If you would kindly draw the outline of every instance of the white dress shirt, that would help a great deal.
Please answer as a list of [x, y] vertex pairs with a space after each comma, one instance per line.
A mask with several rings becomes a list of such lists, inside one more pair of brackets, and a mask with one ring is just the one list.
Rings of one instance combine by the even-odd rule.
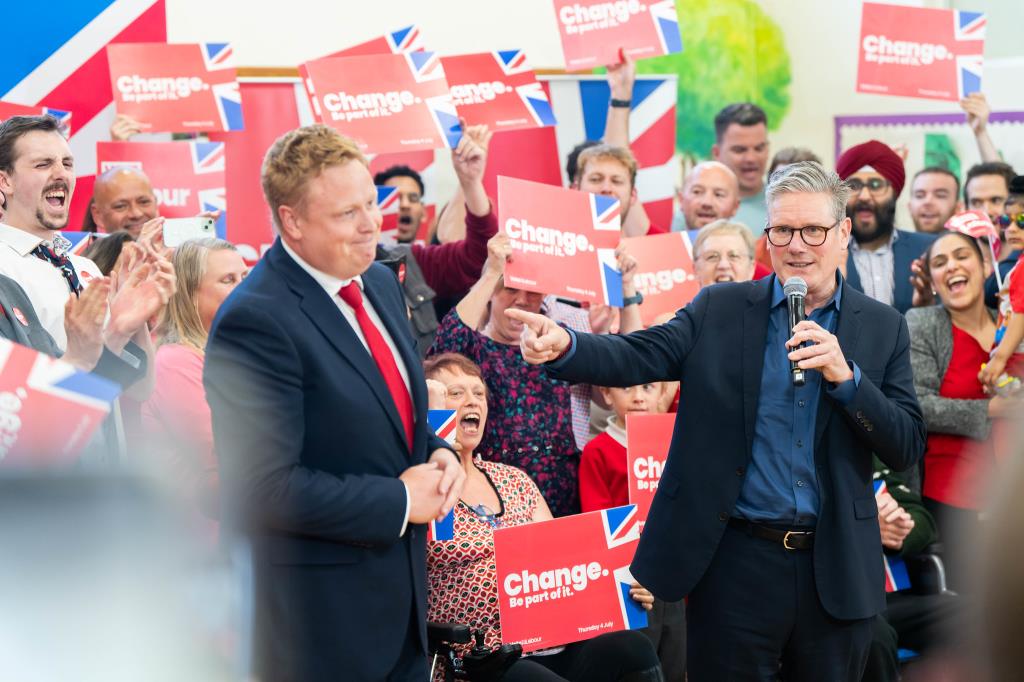
[[[282, 238], [281, 244], [287, 254], [321, 286], [335, 304], [367, 352], [367, 359], [373, 361], [369, 347], [353, 310], [339, 295], [339, 290], [354, 280], [363, 292], [364, 288], [361, 276], [343, 280], [323, 272], [308, 264], [291, 249]], [[407, 389], [412, 394], [408, 370], [391, 336], [379, 315], [375, 310], [369, 298], [363, 295], [363, 305], [370, 319], [376, 326], [394, 357], [400, 373]], [[410, 501], [408, 488], [406, 485], [406, 509], [403, 523], [399, 536], [404, 535], [408, 522], [410, 510]]]
[[[41, 323], [51, 335], [60, 349], [66, 351], [67, 339], [64, 324], [65, 305], [71, 293], [67, 282], [59, 268], [31, 253], [34, 248], [45, 240], [19, 229], [0, 222], [0, 272], [18, 282], [24, 290], [33, 305]], [[90, 259], [70, 254], [69, 259], [77, 272], [82, 286], [87, 286], [91, 279], [102, 277], [102, 273]]]
[[889, 241], [873, 251], [862, 249], [855, 239], [850, 239], [850, 247], [854, 263], [861, 281], [861, 285], [865, 294], [874, 299], [887, 305], [893, 305], [895, 282], [893, 244], [898, 237], [898, 231], [894, 229]]

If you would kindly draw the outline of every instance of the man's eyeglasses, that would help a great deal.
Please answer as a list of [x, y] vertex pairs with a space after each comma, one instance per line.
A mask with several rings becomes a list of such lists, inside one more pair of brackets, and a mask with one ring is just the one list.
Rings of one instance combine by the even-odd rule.
[[879, 196], [883, 194], [890, 184], [887, 180], [880, 178], [871, 178], [865, 181], [855, 178], [851, 178], [846, 181], [847, 185], [851, 190], [854, 195], [858, 194], [866, 187], [871, 195]]
[[766, 228], [765, 232], [770, 243], [778, 248], [789, 245], [795, 233], [799, 233], [805, 244], [809, 246], [821, 246], [827, 238], [828, 232], [839, 225], [838, 221], [830, 227], [816, 226], [808, 226], [800, 228], [795, 228], [788, 226], [771, 226]]
[[1024, 212], [1013, 215], [1007, 214], [999, 215], [998, 222], [1001, 227], [1005, 228], [1011, 225], [1011, 223], [1015, 223], [1020, 228], [1024, 228]]
[[[738, 264], [751, 259], [751, 255], [731, 251], [724, 255], [731, 264]], [[721, 261], [723, 254], [713, 251], [701, 255], [700, 259], [712, 265], [716, 265]]]
[[487, 522], [493, 529], [497, 529], [501, 527], [501, 521], [497, 518], [497, 514], [491, 510], [486, 506], [482, 504], [475, 505], [464, 505], [475, 514], [483, 521]]

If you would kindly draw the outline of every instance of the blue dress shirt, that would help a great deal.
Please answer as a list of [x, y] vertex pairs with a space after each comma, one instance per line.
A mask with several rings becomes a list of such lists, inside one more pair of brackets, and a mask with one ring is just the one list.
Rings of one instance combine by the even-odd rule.
[[[814, 453], [814, 439], [817, 410], [821, 398], [822, 374], [815, 370], [807, 371], [805, 384], [799, 388], [793, 385], [786, 341], [790, 338], [786, 298], [778, 278], [773, 276], [773, 288], [751, 459], [733, 515], [753, 521], [807, 527], [815, 526], [820, 502]], [[834, 334], [841, 301], [842, 280], [837, 277], [837, 289], [830, 303], [813, 311], [807, 318]], [[851, 363], [855, 377], [838, 385], [824, 387], [830, 397], [842, 404], [848, 403], [853, 397], [860, 379], [860, 369]]]

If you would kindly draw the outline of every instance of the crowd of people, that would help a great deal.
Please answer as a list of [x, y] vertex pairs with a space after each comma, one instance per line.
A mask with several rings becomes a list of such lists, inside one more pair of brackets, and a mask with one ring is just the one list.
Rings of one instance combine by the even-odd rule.
[[[658, 377], [642, 363], [617, 375], [613, 361], [589, 372], [534, 363], [521, 346], [537, 314], [572, 333], [572, 353], [596, 359], [588, 334], [654, 344], [642, 331], [635, 259], [620, 246], [624, 306], [616, 309], [508, 287], [502, 274], [513, 253], [482, 183], [492, 134], [485, 126], [468, 126], [450, 158], [459, 187], [422, 244], [424, 180], [410, 167], [397, 166], [371, 177], [364, 157], [350, 140], [320, 125], [288, 132], [268, 151], [261, 178], [279, 239], [252, 270], [228, 240], [202, 239], [167, 248], [156, 196], [145, 174], [129, 167], [106, 171], [96, 180], [86, 226], [68, 226], [76, 163], [53, 118], [19, 116], [0, 123], [0, 328], [4, 336], [122, 385], [122, 395], [81, 458], [106, 467], [147, 458], [182, 498], [211, 548], [229, 529], [251, 535], [256, 565], [256, 673], [264, 679], [332, 679], [329, 670], [344, 670], [360, 679], [384, 679], [397, 662], [421, 657], [423, 621], [459, 621], [484, 632], [487, 646], [501, 642], [492, 530], [627, 504], [626, 418], [629, 413], [670, 413], [715, 424], [709, 405], [746, 398], [708, 383], [708, 396], [692, 394], [710, 378], [703, 373]], [[716, 115], [713, 158], [693, 165], [682, 179], [672, 231], [688, 231], [701, 295], [691, 308], [702, 314], [741, 284], [809, 272], [799, 253], [834, 244], [840, 291], [858, 291], [898, 313], [876, 320], [910, 330], [864, 328], [860, 345], [907, 344], [914, 392], [901, 398], [927, 429], [923, 458], [878, 450], [870, 469], [887, 487], [856, 518], [877, 519], [876, 544], [892, 557], [937, 552], [944, 560], [949, 591], [936, 595], [892, 593], [878, 616], [843, 605], [826, 609], [871, 622], [865, 679], [899, 679], [898, 649], [953, 656], [953, 630], [976, 591], [970, 566], [985, 525], [988, 489], [1011, 451], [1013, 417], [1024, 402], [1024, 266], [1024, 178], [1002, 161], [986, 129], [989, 108], [978, 93], [962, 103], [983, 159], [961, 178], [945, 167], [926, 167], [907, 181], [903, 151], [874, 140], [846, 149], [835, 162], [838, 187], [812, 150], [788, 148], [771, 155], [766, 114], [753, 103], [729, 104]], [[649, 613], [649, 628], [610, 634], [520, 659], [505, 675], [508, 680], [683, 680], [689, 655], [706, 672], [713, 656], [744, 658], [697, 626], [713, 619], [712, 587], [741, 579], [717, 558], [687, 603], [654, 571], [645, 572], [629, 593]], [[628, 145], [628, 110], [636, 69], [629, 60], [608, 70], [612, 96], [605, 139], [582, 141], [569, 162], [571, 187], [619, 199], [624, 235], [658, 234], [637, 198], [637, 164]], [[825, 473], [796, 462], [797, 487], [781, 491], [799, 533], [824, 528]], [[844, 406], [864, 378], [879, 385], [890, 366], [858, 366], [849, 379], [824, 371], [819, 395]], [[396, 186], [400, 197], [398, 245], [381, 246], [374, 184]], [[758, 483], [743, 488], [728, 527], [753, 521], [774, 484], [770, 472], [758, 471]], [[826, 192], [792, 187], [815, 179], [830, 193], [823, 219], [781, 210], [788, 193]], [[427, 407], [457, 410], [456, 449], [427, 434], [422, 418]], [[859, 300], [838, 292], [808, 317], [843, 338], [839, 311]], [[988, 238], [944, 228], [963, 209], [983, 212], [993, 226]], [[455, 540], [426, 542], [421, 524], [454, 510]], [[83, 255], [71, 254], [60, 230], [81, 228], [101, 234]], [[735, 326], [723, 321], [712, 344], [744, 346]], [[755, 476], [742, 465], [729, 482], [706, 478], [701, 486], [737, 486]], [[789, 375], [786, 357], [768, 355], [764, 377]], [[648, 331], [673, 341], [684, 312]], [[139, 127], [119, 116], [113, 136], [128, 139]], [[791, 331], [765, 319], [767, 335], [786, 343]], [[909, 189], [909, 215], [898, 215], [895, 202]], [[814, 440], [814, 417], [793, 427]], [[378, 615], [359, 622], [341, 616], [354, 610]], [[759, 431], [750, 448], [772, 450]], [[670, 468], [698, 475], [695, 462]], [[381, 583], [369, 590], [363, 580], [372, 573]], [[682, 533], [675, 551], [692, 546]]]

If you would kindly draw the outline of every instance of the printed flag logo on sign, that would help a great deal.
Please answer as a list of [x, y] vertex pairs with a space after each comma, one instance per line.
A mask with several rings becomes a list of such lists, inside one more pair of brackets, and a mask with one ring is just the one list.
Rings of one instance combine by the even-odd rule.
[[548, 97], [528, 65], [523, 51], [512, 50], [447, 57], [441, 59], [456, 110], [468, 125], [486, 124], [494, 131], [550, 126], [556, 123]]
[[44, 466], [72, 464], [110, 410], [110, 405], [121, 389], [115, 384], [92, 374], [78, 371], [69, 364], [6, 340], [0, 340], [0, 453], [0, 466]]
[[982, 13], [964, 11], [866, 3], [863, 7], [858, 66], [857, 92], [954, 101], [981, 89], [986, 18]]
[[[428, 410], [428, 423], [433, 432], [440, 438], [451, 444], [455, 444], [457, 422], [456, 418], [457, 410], [433, 410]], [[428, 541], [449, 541], [454, 539], [454, 507], [442, 521], [433, 520], [428, 523]]]
[[647, 627], [647, 614], [628, 592], [633, 581], [628, 569], [640, 537], [635, 505], [580, 514], [517, 526], [499, 528], [494, 531], [495, 559], [503, 643], [520, 643], [527, 652], [591, 638], [608, 632]]
[[614, 306], [622, 305], [621, 274], [617, 267], [615, 252], [620, 236], [620, 208], [618, 200], [609, 197], [501, 176], [498, 180], [499, 223], [510, 238], [513, 255], [505, 270], [505, 281], [510, 287]]
[[636, 59], [654, 57], [682, 51], [682, 43], [674, 0], [658, 0], [646, 3], [639, 0], [620, 0], [613, 2], [598, 0], [553, 0], [567, 71], [577, 71], [620, 62], [619, 50]]
[[385, 186], [377, 186], [377, 202], [382, 215], [381, 237], [382, 241], [391, 242], [396, 241], [395, 234], [398, 226], [400, 197], [397, 187]]
[[637, 507], [637, 518], [642, 527], [647, 518], [666, 463], [675, 423], [675, 414], [627, 414], [627, 469], [629, 502]]
[[196, 216], [201, 212], [221, 211], [216, 224], [218, 237], [224, 238], [227, 226], [225, 176], [225, 146], [223, 142], [182, 141], [178, 142], [103, 142], [97, 143], [97, 157], [100, 174], [116, 167], [129, 167], [143, 171], [149, 178], [160, 209], [160, 215], [173, 218]]
[[[890, 593], [907, 589], [911, 586], [909, 576], [905, 562], [901, 557], [884, 553], [882, 557], [885, 575], [885, 592]], [[885, 480], [877, 479], [873, 483], [876, 498], [887, 491], [887, 486]]]
[[176, 44], [150, 43], [120, 43], [107, 46], [110, 76], [117, 112], [137, 119], [145, 132], [185, 132], [242, 130], [243, 126], [240, 92], [233, 63], [233, 50], [228, 43]]
[[435, 149], [455, 146], [461, 137], [461, 128], [440, 60], [435, 53], [421, 51], [407, 54], [385, 54], [321, 59], [300, 65], [300, 70], [317, 119], [358, 141], [364, 151], [375, 153]]

